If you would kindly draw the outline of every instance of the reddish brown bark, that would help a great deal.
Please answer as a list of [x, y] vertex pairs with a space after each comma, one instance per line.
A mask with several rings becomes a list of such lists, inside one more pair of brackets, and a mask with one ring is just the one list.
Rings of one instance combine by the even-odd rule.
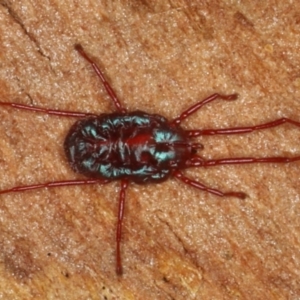
[[[189, 176], [217, 189], [243, 191], [250, 196], [244, 200], [224, 199], [195, 190], [174, 179], [159, 185], [129, 185], [126, 201], [122, 250], [124, 274], [120, 279], [115, 272], [115, 237], [119, 183], [113, 183], [102, 186], [72, 187], [0, 196], [0, 295], [5, 299], [99, 299], [186, 299], [298, 299], [300, 295], [299, 214], [300, 172], [299, 163], [287, 164], [223, 166], [207, 169], [194, 169], [187, 172]], [[193, 103], [215, 92], [226, 94], [239, 93], [239, 100], [230, 103], [222, 102], [210, 104], [182, 124], [187, 128], [218, 128], [255, 125], [285, 116], [300, 121], [300, 13], [300, 2], [266, 0], [235, 4], [231, 1], [148, 1], [2, 0], [0, 7], [0, 101], [12, 101], [57, 109], [97, 112], [111, 112], [113, 108], [105, 91], [92, 69], [74, 50], [74, 43], [81, 43], [98, 62], [124, 105], [130, 110], [139, 109], [161, 114], [172, 119]], [[2, 108], [0, 130], [1, 190], [17, 185], [75, 178], [64, 157], [62, 144], [72, 120]], [[251, 156], [300, 155], [300, 131], [292, 126], [286, 126], [241, 136], [202, 137], [197, 140], [204, 144], [203, 157], [215, 159], [236, 156]]]

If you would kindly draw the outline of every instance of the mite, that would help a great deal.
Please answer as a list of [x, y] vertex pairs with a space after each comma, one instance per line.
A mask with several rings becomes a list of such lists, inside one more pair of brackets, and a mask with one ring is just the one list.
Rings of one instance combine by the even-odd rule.
[[242, 199], [246, 197], [245, 193], [232, 191], [224, 192], [206, 186], [185, 176], [182, 171], [192, 167], [205, 167], [234, 164], [269, 163], [287, 163], [300, 160], [300, 156], [292, 157], [264, 157], [260, 158], [250, 157], [229, 158], [210, 160], [204, 159], [196, 153], [202, 149], [202, 145], [193, 140], [200, 135], [243, 134], [274, 127], [287, 123], [300, 127], [300, 122], [285, 118], [278, 119], [267, 123], [254, 126], [222, 129], [210, 129], [186, 130], [180, 126], [181, 122], [207, 104], [217, 99], [225, 101], [237, 100], [237, 94], [226, 95], [214, 94], [193, 105], [171, 121], [160, 115], [139, 111], [128, 112], [122, 105], [117, 96], [97, 64], [86, 54], [81, 45], [77, 44], [74, 49], [90, 64], [103, 84], [117, 111], [110, 114], [103, 114], [97, 115], [88, 113], [57, 110], [36, 107], [15, 103], [0, 102], [2, 106], [59, 116], [79, 118], [70, 129], [64, 142], [64, 150], [71, 167], [75, 172], [85, 175], [87, 179], [58, 181], [32, 185], [14, 187], [9, 189], [0, 191], [0, 194], [25, 191], [41, 188], [47, 188], [63, 186], [94, 184], [105, 184], [115, 180], [120, 180], [120, 184], [116, 236], [116, 271], [118, 275], [122, 275], [121, 248], [122, 221], [123, 221], [126, 190], [130, 181], [139, 184], [158, 183], [166, 180], [170, 177], [174, 177], [186, 184], [193, 187], [210, 193], [220, 197], [234, 197]]

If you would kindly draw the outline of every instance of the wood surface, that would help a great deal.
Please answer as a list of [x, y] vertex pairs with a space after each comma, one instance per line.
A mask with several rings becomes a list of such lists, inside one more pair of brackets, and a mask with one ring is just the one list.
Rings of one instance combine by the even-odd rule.
[[[263, 164], [197, 168], [186, 171], [188, 176], [214, 188], [246, 192], [248, 196], [245, 200], [230, 198], [223, 199], [194, 189], [174, 179], [155, 185], [130, 185], [127, 193], [122, 248], [124, 274], [119, 278], [115, 272], [115, 234], [119, 181], [104, 185], [48, 189], [0, 196], [0, 299], [154, 299], [158, 300], [205, 299], [300, 299], [300, 162], [289, 164]], [[300, 1], [247, 1], [121, 0], [117, 1], [101, 0], [0, 0], [0, 100], [56, 109], [101, 113], [112, 112], [114, 108], [93, 70], [74, 50], [74, 43], [80, 43], [102, 68], [125, 107], [161, 114], [171, 119], [195, 102], [215, 92], [227, 94], [238, 92], [239, 100], [229, 103], [218, 101], [209, 105], [183, 123], [184, 128], [220, 128], [255, 125], [285, 116], [300, 121]], [[0, 107], [0, 188], [80, 177], [72, 172], [64, 156], [63, 145], [64, 137], [74, 120]], [[203, 158], [217, 158], [251, 156], [300, 155], [300, 128], [286, 125], [281, 127], [245, 135], [201, 137], [197, 140], [204, 145]]]

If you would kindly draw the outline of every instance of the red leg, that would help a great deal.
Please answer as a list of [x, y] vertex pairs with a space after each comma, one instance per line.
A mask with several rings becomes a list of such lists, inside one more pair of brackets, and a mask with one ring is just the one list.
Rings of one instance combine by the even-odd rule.
[[106, 90], [113, 102], [117, 110], [121, 112], [126, 112], [126, 109], [122, 107], [121, 103], [118, 98], [114, 91], [107, 80], [105, 78], [103, 73], [98, 66], [85, 52], [80, 44], [76, 44], [75, 46], [75, 50], [77, 50], [81, 56], [89, 62], [93, 68], [97, 75], [100, 79], [104, 86]]
[[245, 199], [247, 195], [245, 193], [241, 192], [225, 192], [225, 193], [219, 190], [210, 188], [204, 185], [199, 182], [195, 181], [184, 176], [181, 172], [177, 171], [174, 174], [174, 176], [186, 184], [187, 184], [200, 190], [202, 190], [215, 195], [222, 197], [234, 197], [242, 199]]
[[171, 121], [171, 124], [178, 125], [185, 119], [194, 113], [205, 105], [219, 98], [220, 99], [227, 101], [229, 101], [236, 100], [238, 96], [237, 94], [225, 95], [223, 95], [216, 93], [212, 95], [199, 102], [198, 102], [183, 112], [182, 112], [180, 116]]
[[69, 117], [81, 117], [98, 116], [95, 114], [80, 112], [76, 112], [60, 110], [56, 110], [44, 108], [36, 107], [33, 106], [16, 103], [4, 102], [0, 102], [0, 105], [5, 106], [7, 106], [18, 109], [25, 110], [52, 115], [58, 116]]
[[3, 194], [15, 192], [27, 191], [35, 189], [59, 187], [77, 185], [86, 185], [99, 183], [100, 184], [105, 184], [111, 182], [110, 180], [98, 179], [85, 179], [81, 180], [71, 180], [48, 182], [40, 184], [27, 185], [21, 186], [17, 186], [9, 189], [3, 190], [0, 191], [0, 194]]
[[122, 180], [121, 183], [121, 187], [119, 199], [118, 212], [117, 228], [116, 235], [116, 271], [118, 275], [122, 275], [122, 265], [120, 249], [121, 240], [122, 232], [122, 224], [124, 215], [125, 201], [126, 190], [128, 186], [128, 181], [126, 180]]
[[257, 158], [251, 157], [229, 158], [222, 159], [208, 160], [204, 160], [203, 158], [199, 157], [195, 157], [191, 159], [191, 160], [187, 162], [187, 167], [208, 167], [221, 165], [242, 164], [263, 163], [288, 163], [300, 160], [300, 156], [297, 156], [293, 157], [267, 157]]
[[260, 130], [279, 126], [283, 124], [288, 123], [292, 124], [298, 127], [300, 127], [300, 122], [295, 121], [288, 118], [282, 118], [267, 123], [253, 126], [245, 127], [226, 128], [224, 129], [214, 129], [192, 130], [187, 130], [186, 133], [187, 133], [189, 137], [195, 137], [205, 135], [227, 134], [240, 134], [252, 132], [258, 130]]

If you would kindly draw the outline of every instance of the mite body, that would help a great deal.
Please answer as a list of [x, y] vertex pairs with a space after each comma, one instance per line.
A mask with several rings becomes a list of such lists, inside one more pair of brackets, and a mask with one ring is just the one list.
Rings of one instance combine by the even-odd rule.
[[170, 125], [164, 117], [140, 111], [134, 111], [136, 112], [104, 114], [99, 116], [77, 121], [70, 130], [65, 140], [64, 147], [66, 155], [74, 171], [85, 175], [91, 178], [100, 178], [112, 180], [117, 179], [127, 179], [136, 183], [159, 182], [165, 180], [171, 175], [173, 170], [185, 167], [186, 163], [195, 153], [193, 146], [182, 129]]
[[80, 44], [74, 46], [81, 56], [89, 62], [102, 82], [116, 109], [114, 113], [97, 115], [89, 113], [64, 111], [29, 106], [17, 103], [0, 102], [0, 105], [20, 109], [64, 117], [79, 118], [69, 130], [64, 143], [64, 150], [71, 167], [76, 172], [85, 175], [88, 179], [57, 181], [31, 185], [14, 187], [0, 191], [0, 194], [25, 191], [41, 188], [47, 188], [76, 185], [97, 184], [105, 184], [115, 180], [121, 180], [118, 209], [116, 237], [116, 274], [122, 274], [121, 251], [120, 247], [121, 243], [122, 223], [124, 214], [125, 195], [129, 182], [134, 182], [139, 184], [161, 182], [172, 176], [193, 187], [213, 194], [220, 197], [236, 197], [242, 199], [246, 197], [245, 193], [232, 191], [224, 192], [211, 188], [184, 176], [182, 171], [187, 168], [196, 167], [207, 167], [232, 164], [273, 163], [287, 163], [300, 160], [300, 156], [290, 157], [246, 157], [205, 160], [197, 154], [197, 150], [202, 149], [202, 145], [194, 142], [194, 138], [202, 135], [235, 134], [244, 134], [259, 130], [275, 127], [287, 123], [300, 127], [300, 122], [287, 118], [282, 118], [263, 124], [252, 126], [221, 129], [206, 129], [186, 130], [180, 126], [181, 122], [207, 104], [217, 99], [225, 101], [237, 100], [237, 94], [226, 95], [214, 94], [194, 104], [174, 119], [170, 121], [162, 116], [139, 111], [129, 112], [123, 107], [118, 98], [98, 66], [84, 51]]

